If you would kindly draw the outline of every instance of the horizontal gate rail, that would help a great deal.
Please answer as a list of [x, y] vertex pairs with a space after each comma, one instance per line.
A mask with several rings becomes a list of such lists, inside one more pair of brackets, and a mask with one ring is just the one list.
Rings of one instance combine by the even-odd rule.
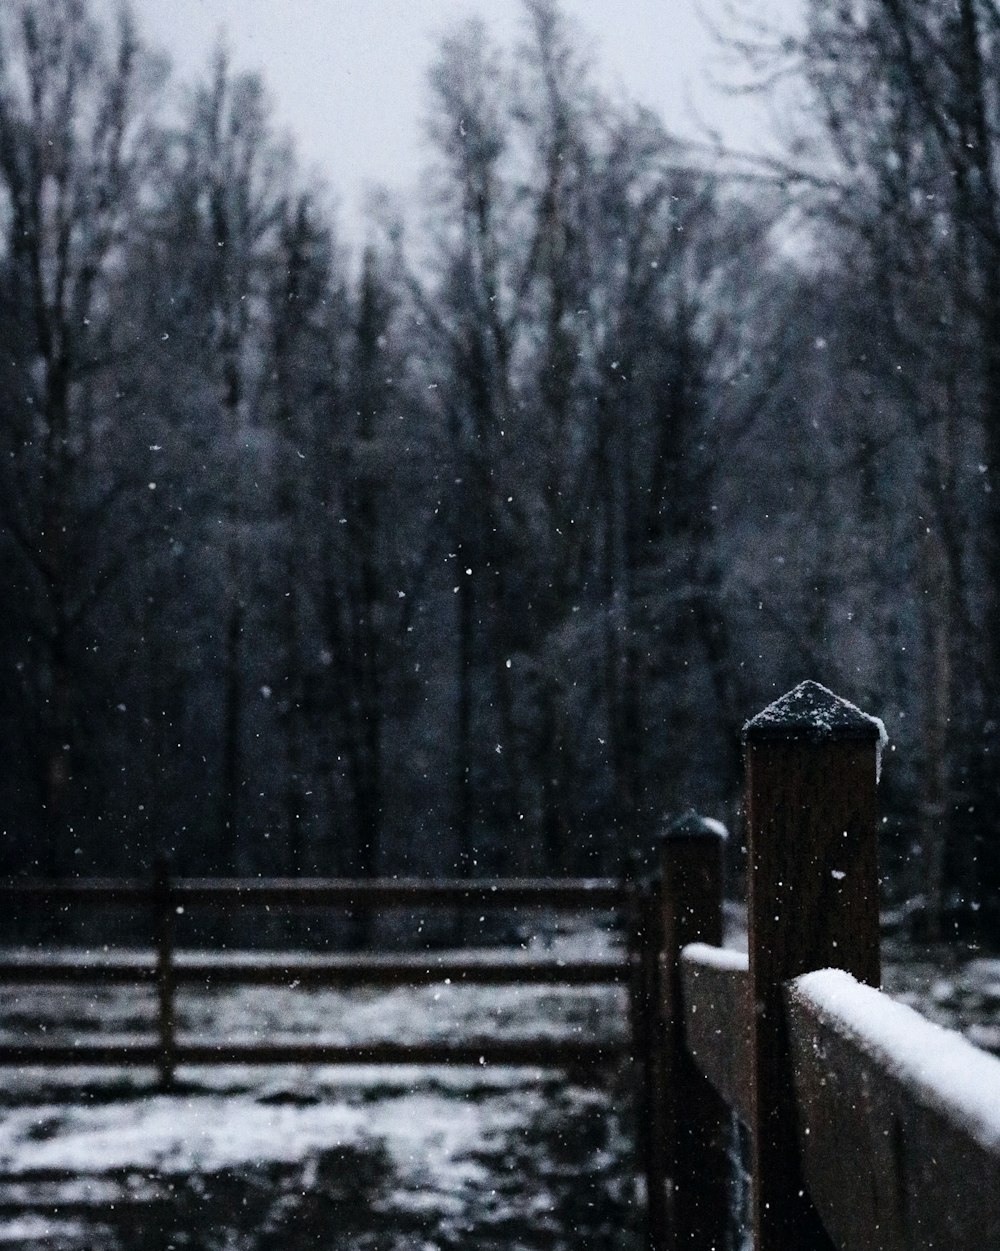
[[[173, 1044], [174, 1063], [185, 1065], [260, 1065], [309, 1064], [339, 1066], [356, 1065], [486, 1066], [490, 1065], [540, 1068], [599, 1065], [619, 1060], [629, 1049], [625, 1042], [551, 1038], [527, 1039], [494, 1039], [401, 1043], [390, 1041], [372, 1043], [276, 1042], [241, 1040], [190, 1040], [181, 1035]], [[0, 1065], [32, 1067], [112, 1066], [129, 1065], [160, 1067], [163, 1054], [158, 1039], [150, 1034], [118, 1041], [0, 1043]]]
[[[175, 984], [222, 986], [249, 985], [303, 988], [413, 987], [448, 983], [474, 985], [542, 985], [567, 986], [619, 984], [627, 978], [627, 964], [622, 960], [560, 961], [444, 958], [437, 960], [421, 956], [330, 956], [270, 962], [241, 958], [242, 952], [223, 958], [176, 951], [170, 964]], [[61, 984], [69, 982], [95, 984], [152, 984], [157, 980], [159, 964], [152, 956], [123, 957], [111, 956], [99, 960], [48, 956], [24, 959], [0, 959], [0, 985]]]
[[615, 985], [629, 980], [629, 958], [609, 957], [564, 959], [513, 950], [508, 953], [280, 954], [235, 952], [223, 955], [176, 949], [176, 918], [192, 908], [305, 908], [345, 910], [455, 908], [568, 911], [621, 909], [630, 888], [613, 879], [252, 879], [195, 879], [170, 877], [161, 862], [152, 881], [96, 879], [50, 881], [22, 880], [0, 882], [0, 905], [149, 907], [153, 915], [157, 946], [152, 952], [82, 953], [0, 953], [0, 985], [132, 985], [156, 989], [156, 1035], [118, 1039], [0, 1041], [0, 1065], [155, 1065], [164, 1087], [171, 1085], [178, 1064], [510, 1065], [542, 1067], [597, 1064], [622, 1057], [626, 1044], [575, 1038], [474, 1039], [404, 1043], [335, 1044], [314, 1040], [207, 1040], [185, 1037], [176, 1027], [177, 987], [275, 986], [293, 989], [418, 987], [434, 985], [551, 986], [567, 987]]
[[[168, 893], [178, 905], [319, 908], [382, 908], [469, 907], [507, 909], [526, 907], [558, 910], [617, 909], [624, 905], [628, 889], [615, 879], [531, 879], [509, 878], [467, 880], [421, 879], [213, 879], [171, 878]], [[0, 904], [14, 904], [24, 901], [103, 905], [151, 905], [157, 897], [157, 888], [149, 882], [136, 879], [89, 879], [50, 881], [29, 879], [0, 882]]]

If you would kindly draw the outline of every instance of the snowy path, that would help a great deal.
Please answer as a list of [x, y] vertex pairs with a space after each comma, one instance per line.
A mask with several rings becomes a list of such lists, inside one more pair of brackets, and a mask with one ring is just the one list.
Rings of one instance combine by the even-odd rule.
[[[150, 1072], [27, 1070], [11, 1076], [0, 1102], [0, 1248], [22, 1251], [146, 1251], [153, 1248], [329, 1248], [334, 1251], [470, 1248], [606, 1248], [627, 1251], [634, 1245], [637, 1210], [624, 1075], [597, 1071], [585, 1080], [536, 1069], [316, 1068], [181, 1070], [178, 1094], [152, 1093]], [[457, 1039], [470, 1036], [623, 1038], [626, 1018], [624, 991], [614, 988], [481, 987], [441, 985], [417, 989], [346, 991], [245, 987], [213, 992], [182, 990], [178, 1000], [179, 1029], [217, 1037], [311, 1036], [333, 1041]], [[14, 1038], [42, 1028], [48, 1038], [148, 1030], [153, 1011], [153, 991], [116, 986], [0, 989], [0, 1038]]]

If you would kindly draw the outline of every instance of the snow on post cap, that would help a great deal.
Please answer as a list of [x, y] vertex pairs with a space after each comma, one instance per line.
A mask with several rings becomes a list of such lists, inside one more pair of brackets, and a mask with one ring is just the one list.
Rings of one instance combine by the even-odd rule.
[[728, 830], [721, 821], [702, 816], [693, 809], [689, 809], [686, 813], [665, 825], [661, 837], [666, 840], [675, 840], [712, 838], [722, 841], [728, 839]]
[[744, 742], [772, 741], [781, 739], [823, 742], [834, 740], [870, 741], [876, 743], [880, 752], [888, 741], [884, 725], [878, 718], [868, 715], [815, 681], [804, 681], [745, 723], [742, 733]]

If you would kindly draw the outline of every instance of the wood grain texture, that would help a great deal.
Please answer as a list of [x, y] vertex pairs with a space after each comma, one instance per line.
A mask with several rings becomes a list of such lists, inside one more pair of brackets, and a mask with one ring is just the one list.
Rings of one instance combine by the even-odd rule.
[[741, 968], [726, 968], [700, 960], [698, 947], [686, 947], [682, 957], [682, 975], [686, 1046], [696, 1066], [746, 1125], [751, 1121], [751, 1097], [750, 1048], [751, 1003], [748, 962]]
[[806, 1190], [799, 1162], [795, 1098], [791, 1072], [790, 1043], [783, 1000], [784, 983], [802, 972], [836, 966], [875, 986], [879, 980], [876, 767], [877, 735], [873, 729], [868, 741], [852, 725], [842, 741], [831, 731], [818, 738], [794, 725], [785, 738], [772, 718], [760, 736], [746, 735], [746, 808], [749, 854], [748, 915], [752, 1009], [752, 1125], [755, 1243], [757, 1251], [825, 1251], [832, 1246]]
[[780, 1000], [773, 984], [811, 970], [829, 967], [843, 968], [870, 985], [880, 984], [877, 818], [874, 747], [851, 742], [822, 744], [771, 742], [747, 745], [747, 817], [749, 830], [748, 911], [752, 978], [769, 986], [767, 1008]]
[[[936, 1251], [979, 1251], [1000, 1247], [1000, 1140], [986, 1145], [971, 1129], [961, 1111], [930, 1097], [909, 1081], [871, 1041], [827, 1016], [793, 986], [788, 997], [803, 1172], [816, 1207], [840, 1251], [910, 1251], [926, 1248]], [[915, 1039], [925, 1032], [929, 1055], [938, 1044], [933, 1026], [899, 1004], [898, 1011], [910, 1014]], [[1000, 1102], [1000, 1066], [993, 1089], [983, 1088], [983, 1098]]]
[[662, 949], [657, 1087], [660, 1093], [657, 1132], [662, 1138], [662, 1170], [669, 1180], [664, 1207], [665, 1245], [673, 1251], [722, 1251], [728, 1244], [731, 1179], [729, 1155], [731, 1115], [722, 1097], [697, 1067], [686, 1045], [684, 993], [682, 979], [682, 950], [693, 941], [717, 945], [722, 941], [722, 837], [701, 832], [693, 836], [680, 824], [661, 842], [659, 903]]

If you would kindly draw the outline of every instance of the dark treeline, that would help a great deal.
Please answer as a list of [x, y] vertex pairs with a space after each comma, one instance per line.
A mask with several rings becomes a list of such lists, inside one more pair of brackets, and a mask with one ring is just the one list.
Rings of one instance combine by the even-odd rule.
[[0, 664], [2, 871], [20, 873], [144, 872], [163, 848], [185, 873], [616, 872], [626, 851], [645, 848], [663, 814], [692, 805], [728, 819], [738, 803], [740, 721], [805, 676], [884, 714], [895, 749], [886, 777], [886, 862], [899, 893], [997, 895], [1000, 770], [1000, 11], [993, 0], [812, 2], [794, 41], [748, 30], [739, 48], [754, 74], [795, 81], [788, 158], [751, 163], [679, 144], [653, 115], [603, 99], [554, 1], [525, 0], [522, 47], [504, 50], [473, 24], [444, 40], [430, 78], [427, 201], [422, 212], [381, 210], [360, 257], [340, 247], [323, 192], [310, 187], [273, 131], [262, 83], [216, 55], [200, 82], [176, 86], [129, 14], [102, 26], [83, 0], [8, 1], [0, 14]]

